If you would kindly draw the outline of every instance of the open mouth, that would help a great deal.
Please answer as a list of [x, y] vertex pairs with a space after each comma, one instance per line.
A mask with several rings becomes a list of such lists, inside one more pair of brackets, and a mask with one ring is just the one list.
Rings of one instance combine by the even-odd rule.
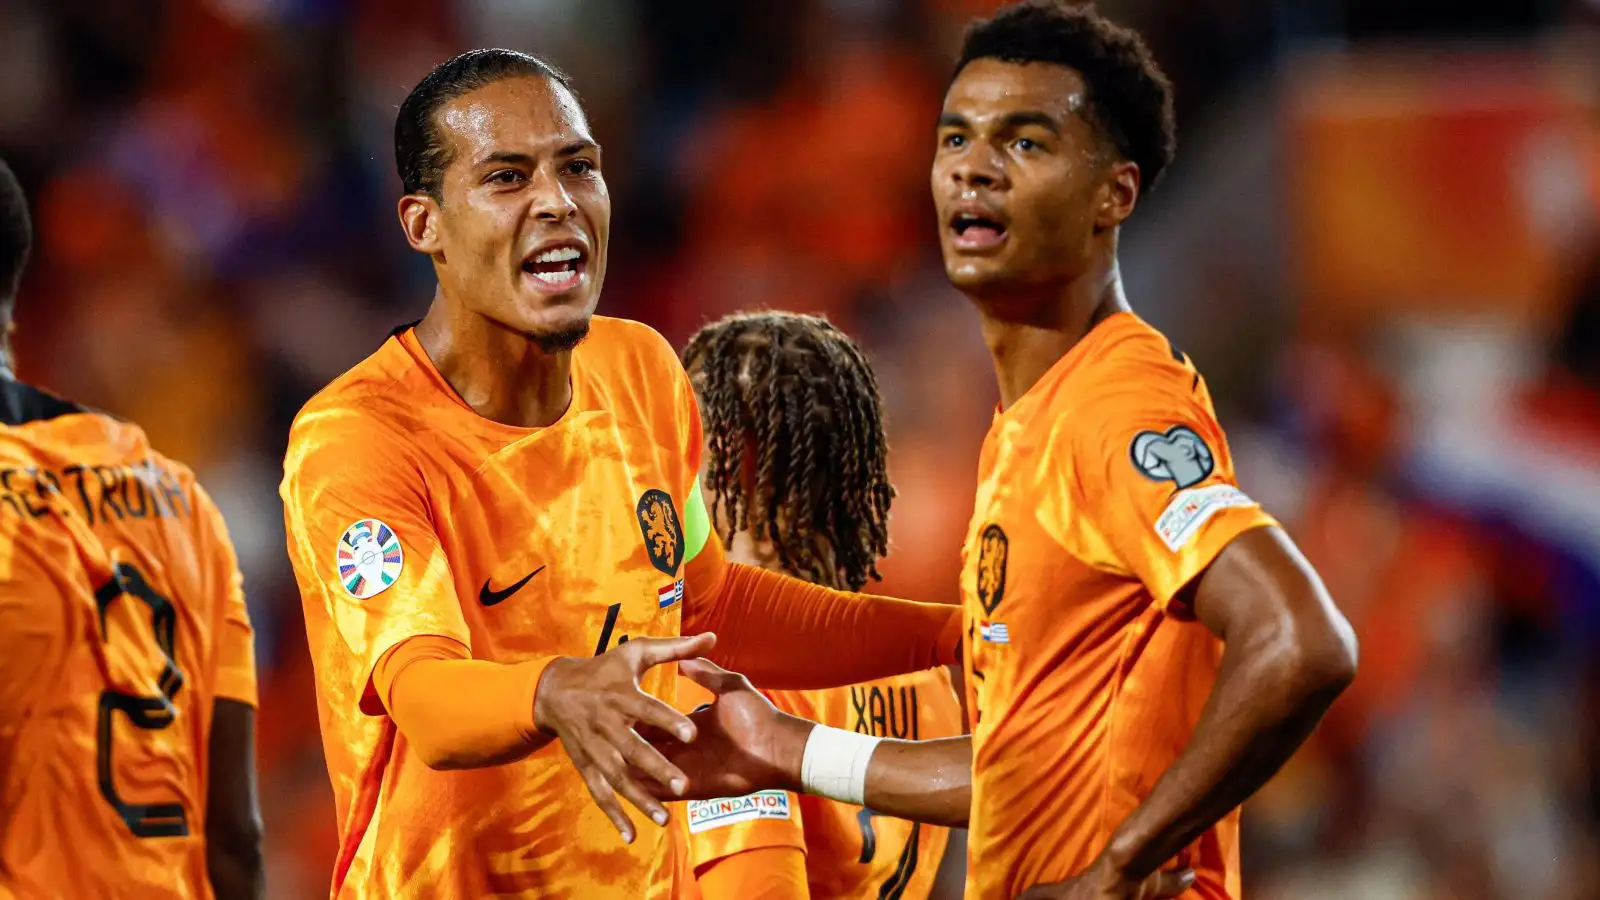
[[533, 278], [536, 285], [545, 290], [559, 291], [574, 287], [583, 276], [587, 260], [583, 250], [576, 246], [565, 245], [547, 249], [524, 260], [521, 267], [524, 272]]
[[951, 227], [957, 246], [967, 249], [980, 249], [997, 246], [1006, 238], [1006, 225], [996, 220], [976, 214], [961, 213], [952, 218]]

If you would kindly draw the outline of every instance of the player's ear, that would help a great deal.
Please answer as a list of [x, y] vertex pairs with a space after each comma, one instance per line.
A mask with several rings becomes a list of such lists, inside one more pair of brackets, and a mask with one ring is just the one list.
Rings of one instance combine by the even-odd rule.
[[1137, 202], [1140, 183], [1140, 173], [1137, 165], [1129, 161], [1119, 160], [1109, 164], [1100, 190], [1096, 212], [1096, 227], [1101, 230], [1115, 228], [1130, 216]]
[[397, 210], [402, 228], [412, 249], [431, 255], [442, 249], [437, 229], [439, 208], [439, 202], [431, 196], [423, 193], [403, 195], [398, 202]]

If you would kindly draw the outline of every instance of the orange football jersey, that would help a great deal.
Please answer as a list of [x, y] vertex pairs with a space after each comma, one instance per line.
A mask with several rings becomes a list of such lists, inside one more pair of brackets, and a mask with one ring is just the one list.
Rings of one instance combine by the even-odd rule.
[[[926, 898], [930, 894], [948, 841], [948, 829], [877, 815], [861, 807], [812, 796], [766, 790], [749, 796], [685, 803], [678, 818], [688, 859], [682, 871], [690, 873], [706, 864], [746, 850], [785, 846], [799, 848], [806, 853], [806, 872], [811, 900], [861, 900]], [[947, 670], [941, 668], [835, 689], [804, 691], [766, 691], [767, 696], [783, 711], [830, 726], [887, 738], [915, 740], [958, 736], [964, 732], [961, 709]], [[712, 698], [704, 689], [686, 679], [680, 687], [680, 705], [689, 709]]]
[[186, 468], [152, 451], [139, 427], [78, 407], [8, 378], [0, 383], [0, 627], [0, 833], [0, 897], [211, 898], [204, 843], [209, 758], [207, 746], [215, 698], [256, 704], [253, 640], [234, 554], [219, 512]]
[[[595, 317], [590, 336], [572, 355], [572, 405], [557, 422], [546, 428], [515, 428], [480, 417], [448, 385], [408, 328], [307, 403], [291, 432], [282, 488], [291, 558], [300, 587], [315, 669], [323, 740], [336, 800], [342, 847], [331, 890], [340, 898], [654, 898], [668, 896], [672, 871], [666, 832], [635, 811], [636, 841], [624, 845], [557, 743], [511, 764], [463, 771], [432, 771], [412, 751], [372, 691], [373, 667], [388, 650], [413, 636], [436, 635], [462, 642], [475, 658], [510, 663], [552, 655], [588, 657], [636, 636], [677, 636], [682, 606], [682, 567], [705, 545], [708, 523], [685, 506], [703, 507], [693, 492], [701, 441], [692, 391], [671, 347], [650, 328], [625, 320]], [[676, 666], [648, 671], [641, 687], [671, 704], [675, 697]]]
[[[1136, 315], [1121, 312], [1100, 323], [1016, 403], [996, 415], [982, 450], [979, 487], [963, 555], [968, 705], [973, 712], [974, 773], [967, 898], [1002, 900], [1036, 883], [1061, 881], [1089, 865], [1186, 744], [1214, 682], [1222, 643], [1173, 600], [1240, 532], [1276, 523], [1235, 486], [1232, 462], [1206, 386], [1187, 358]], [[1178, 860], [1197, 872], [1196, 897], [1239, 897], [1238, 811], [1199, 838]]]

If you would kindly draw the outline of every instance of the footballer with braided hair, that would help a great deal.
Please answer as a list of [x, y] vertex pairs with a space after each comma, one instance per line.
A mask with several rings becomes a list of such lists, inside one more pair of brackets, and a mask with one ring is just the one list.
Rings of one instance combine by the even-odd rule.
[[[733, 314], [700, 330], [681, 354], [699, 403], [705, 438], [701, 485], [714, 525], [728, 548], [729, 558], [839, 589], [858, 591], [878, 575], [877, 561], [888, 552], [888, 514], [894, 493], [887, 472], [887, 448], [877, 381], [867, 358], [852, 340], [822, 317], [784, 312]], [[894, 897], [921, 900], [929, 896], [947, 844], [948, 828], [877, 816], [859, 805], [770, 790], [734, 800], [691, 802], [677, 819], [684, 849], [681, 896], [712, 900]], [[842, 688], [766, 692], [778, 709], [854, 732], [901, 739], [952, 737], [963, 733], [963, 714], [948, 670], [935, 669]], [[711, 697], [703, 689], [685, 679], [678, 699], [687, 708]]]
[[[742, 530], [768, 545], [780, 568], [822, 585], [858, 590], [878, 574], [875, 561], [887, 553], [887, 518], [894, 491], [887, 478], [887, 449], [875, 376], [860, 349], [825, 319], [810, 315], [766, 312], [733, 315], [696, 333], [682, 354], [699, 397], [708, 450], [702, 485], [709, 496], [712, 515], [727, 542]], [[747, 493], [745, 471], [753, 472]]]

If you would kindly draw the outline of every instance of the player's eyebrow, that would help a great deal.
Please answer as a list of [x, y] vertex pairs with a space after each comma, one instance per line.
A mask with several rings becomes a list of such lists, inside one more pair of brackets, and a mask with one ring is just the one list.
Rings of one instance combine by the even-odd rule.
[[1056, 118], [1043, 111], [1033, 110], [1026, 110], [1006, 114], [1002, 119], [1002, 126], [1010, 132], [1026, 126], [1036, 126], [1044, 128], [1053, 134], [1059, 136], [1062, 128]]
[[[520, 166], [533, 166], [537, 162], [533, 155], [520, 151], [500, 150], [491, 153], [480, 159], [478, 165], [502, 164]], [[592, 152], [600, 149], [598, 144], [591, 140], [577, 140], [564, 145], [553, 154], [557, 159], [564, 159], [585, 152]]]
[[479, 160], [478, 165], [505, 164], [523, 166], [533, 165], [534, 159], [530, 154], [514, 151], [495, 151], [485, 156]]
[[[1061, 126], [1056, 118], [1045, 112], [1037, 110], [1024, 110], [1004, 114], [999, 121], [1001, 131], [1010, 132], [1028, 126], [1040, 126], [1058, 137], [1061, 132]], [[971, 123], [962, 114], [946, 112], [939, 117], [938, 127], [972, 130]]]
[[585, 152], [596, 152], [600, 150], [598, 143], [592, 140], [581, 139], [565, 145], [555, 153], [557, 158], [565, 158]]

